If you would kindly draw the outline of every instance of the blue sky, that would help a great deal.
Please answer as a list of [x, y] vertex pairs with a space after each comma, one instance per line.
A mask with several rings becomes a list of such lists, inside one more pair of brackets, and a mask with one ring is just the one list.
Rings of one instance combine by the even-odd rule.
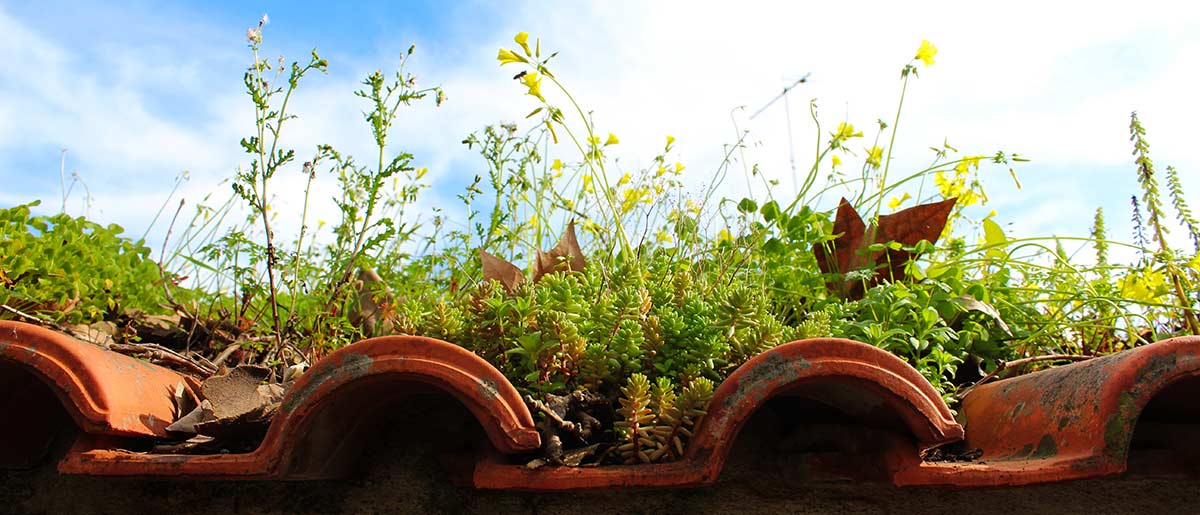
[[[1128, 196], [1137, 191], [1128, 135], [1128, 113], [1138, 109], [1159, 167], [1177, 166], [1190, 192], [1200, 191], [1200, 162], [1192, 148], [1200, 104], [1194, 88], [1200, 81], [1200, 18], [1170, 5], [1093, 2], [1076, 5], [1033, 2], [978, 7], [949, 2], [920, 6], [879, 3], [848, 4], [656, 2], [474, 2], [447, 6], [440, 2], [216, 2], [159, 4], [133, 2], [0, 2], [0, 145], [0, 206], [42, 199], [44, 213], [59, 209], [61, 148], [66, 148], [66, 170], [78, 172], [94, 198], [88, 216], [140, 235], [184, 169], [190, 173], [180, 192], [192, 203], [229, 193], [222, 181], [246, 162], [236, 142], [252, 128], [251, 109], [242, 92], [241, 75], [249, 61], [244, 32], [267, 12], [265, 55], [303, 59], [314, 46], [331, 62], [330, 72], [301, 86], [294, 111], [300, 116], [285, 140], [306, 156], [317, 142], [365, 156], [371, 142], [354, 92], [361, 78], [377, 68], [392, 70], [397, 56], [415, 42], [418, 52], [412, 68], [423, 84], [444, 86], [450, 100], [443, 108], [419, 107], [403, 114], [393, 148], [412, 151], [434, 181], [423, 206], [447, 205], [483, 164], [459, 143], [469, 132], [500, 121], [520, 121], [534, 104], [495, 62], [496, 49], [524, 29], [561, 53], [555, 72], [594, 113], [598, 131], [618, 133], [622, 144], [611, 152], [627, 170], [649, 162], [669, 133], [677, 138], [677, 156], [697, 181], [711, 175], [738, 127], [752, 131], [746, 159], [789, 186], [787, 125], [782, 103], [752, 121], [746, 118], [794, 79], [811, 71], [811, 80], [789, 96], [795, 148], [801, 168], [808, 166], [815, 134], [807, 112], [808, 99], [816, 98], [825, 131], [846, 119], [863, 130], [894, 116], [899, 90], [898, 71], [925, 38], [938, 46], [937, 62], [910, 86], [894, 154], [893, 171], [919, 168], [931, 158], [928, 148], [945, 140], [966, 153], [1018, 152], [1035, 160], [1017, 168], [1024, 187], [1017, 191], [1004, 168], [983, 168], [997, 219], [1014, 234], [1086, 235], [1095, 206], [1105, 206], [1113, 236], [1128, 239]], [[277, 187], [285, 231], [303, 183], [298, 172]], [[728, 196], [740, 197], [746, 188], [740, 178], [725, 185]], [[80, 195], [73, 194], [67, 212], [83, 214]], [[316, 216], [333, 217], [332, 203], [323, 202]], [[159, 224], [151, 234], [152, 245], [166, 229]], [[571, 157], [565, 147], [549, 157]]]

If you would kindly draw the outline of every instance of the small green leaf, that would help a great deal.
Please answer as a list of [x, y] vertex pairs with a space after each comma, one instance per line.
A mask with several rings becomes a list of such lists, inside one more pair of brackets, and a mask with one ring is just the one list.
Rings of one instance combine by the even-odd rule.
[[770, 222], [779, 217], [780, 213], [778, 205], [776, 201], [771, 201], [762, 206], [761, 213], [765, 221]]
[[1004, 246], [1008, 241], [1001, 227], [990, 218], [983, 221], [983, 226], [986, 244], [990, 246]]

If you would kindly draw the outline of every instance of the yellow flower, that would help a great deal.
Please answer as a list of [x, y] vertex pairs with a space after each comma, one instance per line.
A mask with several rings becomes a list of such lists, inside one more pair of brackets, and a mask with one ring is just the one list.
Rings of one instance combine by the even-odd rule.
[[1200, 273], [1200, 253], [1196, 253], [1193, 257], [1188, 263], [1187, 266], [1190, 267], [1198, 273]]
[[588, 139], [589, 144], [594, 147], [599, 145], [599, 140], [598, 136], [588, 136], [587, 141]]
[[504, 48], [500, 48], [497, 59], [499, 60], [501, 65], [512, 63], [522, 63], [527, 62], [525, 58], [518, 55], [510, 50]]
[[522, 82], [528, 89], [528, 94], [535, 97], [544, 102], [545, 100], [540, 91], [541, 78], [537, 72], [528, 72], [521, 78]]
[[655, 236], [657, 241], [661, 243], [669, 243], [673, 242], [673, 237], [664, 230], [659, 230]]
[[838, 126], [837, 131], [834, 136], [834, 139], [840, 141], [855, 137], [862, 137], [863, 133], [860, 131], [856, 132], [853, 125], [842, 122]]
[[655, 174], [655, 178], [661, 177], [663, 175], [668, 171], [665, 167], [661, 166], [659, 166]]
[[721, 229], [718, 234], [718, 242], [732, 242], [733, 240], [732, 236], [727, 229]]
[[962, 183], [958, 178], [952, 179], [948, 178], [945, 172], [940, 171], [935, 174], [934, 182], [942, 196], [947, 199], [957, 197], [962, 193], [963, 187]]
[[1142, 302], [1154, 302], [1166, 292], [1166, 285], [1164, 276], [1161, 272], [1148, 269], [1142, 272], [1141, 277], [1132, 274], [1124, 278], [1122, 285], [1122, 296], [1129, 299]]
[[893, 210], [897, 208], [905, 201], [911, 198], [910, 193], [906, 193], [901, 197], [893, 197], [888, 203], [888, 207]]
[[589, 193], [593, 192], [594, 190], [592, 185], [593, 181], [593, 177], [590, 175], [583, 175], [583, 186], [585, 191]]
[[520, 32], [514, 37], [514, 41], [522, 47], [524, 51], [527, 56], [532, 55], [531, 51], [527, 43], [528, 37], [528, 32]]
[[671, 135], [667, 135], [666, 139], [667, 141], [667, 147], [670, 147], [675, 141], [675, 137]]
[[838, 166], [842, 164], [842, 161], [839, 156], [835, 155], [832, 158], [832, 167], [836, 168]]
[[874, 146], [867, 150], [868, 152], [866, 163], [871, 166], [877, 168], [882, 165], [883, 149], [877, 146]]
[[973, 166], [978, 171], [980, 160], [986, 156], [977, 155], [972, 156], [964, 156], [960, 162], [955, 167], [956, 178], [958, 177], [967, 175]]
[[608, 137], [605, 143], [606, 146], [619, 144], [619, 140], [613, 133], [609, 133]]
[[563, 163], [559, 159], [555, 159], [551, 166], [551, 169], [555, 171], [561, 171], [563, 167]]
[[630, 211], [640, 202], [652, 202], [653, 198], [649, 196], [650, 192], [649, 188], [644, 187], [640, 188], [630, 188], [623, 191], [623, 198], [621, 205], [620, 213], [623, 215]]
[[675, 173], [678, 174], [682, 172], [685, 168], [685, 167], [681, 162], [677, 162], [675, 165]]
[[923, 61], [926, 66], [932, 65], [935, 62], [934, 58], [938, 49], [927, 40], [923, 40], [914, 58]]
[[625, 173], [619, 180], [617, 184], [619, 186], [621, 186], [629, 183], [631, 179], [631, 175], [629, 173]]

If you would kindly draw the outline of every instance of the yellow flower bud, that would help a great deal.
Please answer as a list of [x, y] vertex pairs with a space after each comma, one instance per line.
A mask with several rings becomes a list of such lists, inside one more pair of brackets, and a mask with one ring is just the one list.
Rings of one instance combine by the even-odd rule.
[[522, 63], [527, 62], [525, 58], [515, 53], [508, 49], [502, 48], [499, 51], [497, 59], [499, 60], [501, 65], [512, 63]]
[[531, 50], [527, 43], [528, 37], [529, 36], [527, 32], [520, 32], [514, 37], [514, 41], [522, 47], [526, 55], [528, 56], [532, 55]]

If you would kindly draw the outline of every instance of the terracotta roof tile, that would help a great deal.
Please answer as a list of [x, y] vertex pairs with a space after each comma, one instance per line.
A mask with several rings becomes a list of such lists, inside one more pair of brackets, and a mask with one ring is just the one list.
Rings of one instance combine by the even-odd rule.
[[[394, 336], [361, 341], [323, 358], [290, 389], [262, 444], [251, 453], [198, 456], [139, 454], [122, 451], [161, 435], [175, 412], [171, 395], [180, 374], [25, 324], [0, 321], [0, 411], [17, 414], [25, 423], [6, 425], [0, 436], [0, 465], [27, 465], [41, 458], [55, 425], [65, 422], [54, 399], [83, 431], [58, 468], [65, 473], [105, 476], [246, 479], [306, 479], [340, 477], [352, 471], [372, 428], [373, 412], [396, 408], [408, 394], [433, 392], [454, 398], [477, 420], [490, 446], [467, 465], [464, 481], [484, 489], [555, 490], [703, 485], [716, 482], [744, 425], [776, 399], [802, 399], [834, 408], [852, 422], [886, 429], [879, 470], [863, 476], [887, 478], [900, 485], [994, 486], [1057, 481], [1122, 473], [1127, 468], [1136, 427], [1200, 426], [1200, 336], [1172, 339], [1117, 354], [981, 385], [963, 400], [958, 424], [934, 388], [914, 369], [895, 356], [869, 345], [842, 339], [807, 340], [779, 346], [752, 359], [720, 385], [682, 460], [671, 463], [629, 466], [529, 469], [507, 455], [527, 456], [541, 445], [533, 420], [515, 388], [492, 365], [458, 346], [430, 338]], [[983, 452], [971, 462], [923, 462], [921, 450], [947, 444]]]

